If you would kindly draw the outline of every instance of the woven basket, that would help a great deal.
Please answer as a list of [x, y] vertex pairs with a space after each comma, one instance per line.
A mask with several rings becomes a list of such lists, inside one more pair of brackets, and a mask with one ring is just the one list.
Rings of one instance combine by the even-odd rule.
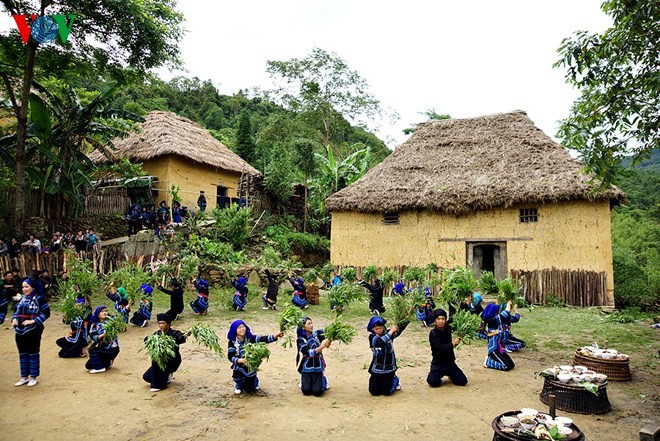
[[564, 384], [545, 378], [543, 388], [540, 394], [540, 401], [549, 406], [549, 395], [553, 393], [556, 397], [556, 408], [570, 413], [589, 414], [600, 414], [609, 412], [612, 409], [607, 396], [607, 382], [599, 386], [596, 396], [581, 386]]
[[319, 303], [319, 288], [317, 285], [313, 284], [308, 284], [306, 287], [306, 297], [308, 302], [313, 305], [318, 305]]
[[589, 356], [581, 353], [576, 350], [574, 357], [574, 365], [580, 365], [585, 366], [598, 373], [608, 375], [608, 380], [617, 381], [626, 381], [631, 380], [632, 376], [629, 367], [629, 360], [624, 360], [602, 359]]
[[[494, 432], [493, 441], [529, 441], [529, 438], [517, 435], [514, 433], [507, 433], [503, 425], [501, 424], [500, 419], [503, 416], [516, 416], [520, 411], [510, 411], [497, 416], [491, 423]], [[565, 441], [585, 441], [585, 435], [575, 424], [571, 424], [570, 428], [573, 430], [572, 434], [565, 438]]]

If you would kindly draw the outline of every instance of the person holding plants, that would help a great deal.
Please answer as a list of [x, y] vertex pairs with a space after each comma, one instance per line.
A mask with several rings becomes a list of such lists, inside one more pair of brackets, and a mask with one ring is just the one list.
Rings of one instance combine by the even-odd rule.
[[106, 293], [106, 295], [110, 300], [114, 302], [114, 306], [116, 311], [121, 315], [125, 323], [128, 323], [129, 319], [130, 310], [132, 302], [128, 294], [128, 293], [124, 287], [120, 287], [116, 289], [114, 282], [111, 282], [109, 286], [110, 292]]
[[405, 295], [406, 292], [404, 287], [404, 283], [400, 282], [398, 283], [396, 283], [392, 290], [391, 294], [394, 295]]
[[[511, 324], [516, 323], [520, 321], [520, 315], [518, 312], [518, 304], [513, 304], [513, 312], [508, 314], [508, 316], [502, 316], [501, 319], [502, 324], [501, 331], [501, 343], [507, 352], [515, 352], [525, 347], [526, 343], [513, 335], [511, 332]], [[500, 311], [505, 311], [508, 303], [502, 303], [500, 306]]]
[[170, 282], [171, 290], [166, 289], [159, 285], [158, 288], [160, 291], [170, 296], [170, 309], [166, 313], [172, 320], [172, 321], [176, 320], [178, 315], [182, 313], [184, 308], [183, 296], [184, 292], [180, 282], [176, 278], [172, 278]]
[[432, 361], [430, 371], [427, 377], [427, 383], [432, 387], [438, 387], [442, 386], [442, 378], [447, 375], [453, 384], [459, 386], [465, 386], [468, 381], [464, 373], [456, 364], [454, 349], [462, 340], [457, 337], [452, 339], [452, 328], [447, 322], [447, 312], [442, 309], [433, 310], [434, 323], [434, 327], [429, 334], [429, 339], [432, 355]]
[[97, 307], [91, 317], [90, 322], [89, 336], [93, 343], [89, 350], [89, 359], [84, 366], [91, 374], [102, 373], [111, 368], [115, 359], [120, 351], [117, 336], [110, 337], [103, 326], [108, 318], [108, 310], [106, 306], [102, 305]]
[[360, 280], [358, 283], [369, 291], [370, 297], [369, 305], [369, 309], [371, 313], [377, 315], [381, 314], [385, 312], [385, 308], [383, 304], [383, 292], [384, 290], [382, 285], [380, 279], [376, 278], [373, 285], [369, 284], [363, 280]]
[[266, 292], [262, 296], [263, 305], [264, 305], [262, 309], [267, 310], [271, 308], [274, 310], [278, 310], [276, 306], [279, 287], [276, 280], [274, 276], [272, 276], [269, 270], [265, 269], [264, 271], [267, 277], [268, 281], [268, 287]]
[[484, 330], [488, 338], [487, 351], [487, 355], [484, 363], [484, 367], [498, 370], [507, 371], [514, 368], [515, 364], [502, 345], [501, 336], [502, 321], [510, 315], [511, 307], [511, 301], [508, 301], [505, 308], [501, 313], [498, 304], [491, 304], [487, 305], [482, 314], [482, 318], [484, 323]]
[[142, 296], [140, 300], [140, 305], [138, 309], [130, 320], [132, 324], [138, 327], [146, 327], [151, 319], [153, 306], [152, 298], [153, 288], [147, 284], [141, 285]]
[[69, 322], [71, 330], [66, 337], [59, 338], [56, 343], [61, 349], [57, 355], [61, 358], [66, 358], [81, 357], [86, 355], [86, 348], [89, 343], [88, 330], [88, 325], [90, 318], [90, 310], [87, 305], [86, 298], [80, 293], [75, 300], [75, 304], [76, 316]]
[[425, 286], [424, 291], [424, 304], [417, 307], [416, 315], [418, 320], [420, 320], [423, 326], [425, 327], [433, 325], [434, 319], [433, 311], [436, 305], [433, 299], [432, 294], [429, 288]]
[[186, 342], [186, 336], [180, 331], [171, 328], [172, 318], [167, 313], [163, 314], [157, 314], [157, 318], [159, 330], [154, 333], [154, 335], [160, 334], [170, 336], [174, 341], [173, 349], [174, 355], [165, 365], [162, 369], [156, 362], [152, 361], [151, 367], [143, 374], [143, 380], [149, 383], [151, 387], [150, 392], [157, 392], [167, 388], [172, 379], [173, 373], [177, 371], [180, 366], [182, 361], [178, 346]]
[[209, 285], [207, 281], [202, 278], [198, 278], [200, 279], [195, 280], [193, 284], [198, 292], [198, 296], [196, 300], [189, 303], [195, 315], [207, 315], [209, 306]]
[[41, 338], [44, 328], [43, 324], [50, 316], [50, 308], [45, 297], [41, 292], [42, 288], [40, 280], [27, 278], [22, 283], [22, 295], [12, 316], [12, 326], [16, 335], [16, 345], [19, 353], [20, 371], [21, 379], [14, 385], [18, 387], [27, 384], [29, 388], [35, 386], [40, 373], [40, 346]]
[[314, 330], [313, 320], [309, 317], [303, 317], [300, 324], [297, 329], [297, 341], [298, 353], [296, 361], [298, 368], [298, 372], [301, 374], [300, 387], [304, 395], [310, 395], [321, 396], [330, 386], [324, 374], [326, 364], [323, 355], [323, 350], [331, 345], [331, 341], [325, 337], [324, 329]]
[[369, 338], [369, 344], [373, 354], [372, 361], [369, 368], [370, 377], [369, 382], [369, 390], [370, 394], [376, 396], [383, 395], [388, 396], [401, 389], [401, 385], [399, 379], [396, 375], [397, 366], [396, 363], [396, 358], [393, 347], [393, 340], [399, 336], [407, 325], [398, 326], [394, 324], [389, 330], [385, 328], [387, 320], [379, 316], [375, 316], [370, 319], [366, 329], [370, 333]]
[[235, 311], [244, 311], [244, 309], [247, 305], [248, 301], [248, 288], [246, 285], [247, 281], [244, 277], [240, 277], [236, 280], [230, 280], [231, 285], [236, 289], [233, 299], [233, 306], [232, 306]]
[[253, 335], [248, 325], [242, 320], [236, 320], [231, 323], [227, 336], [228, 340], [228, 349], [227, 356], [232, 365], [233, 374], [232, 377], [235, 384], [235, 394], [240, 394], [244, 391], [248, 393], [254, 392], [260, 389], [259, 380], [257, 376], [257, 370], [251, 370], [246, 359], [245, 345], [248, 343], [271, 343], [276, 341], [285, 334], [280, 332], [262, 336], [260, 335]]
[[308, 308], [307, 300], [306, 295], [306, 288], [303, 281], [301, 277], [294, 279], [290, 277], [289, 280], [294, 290], [293, 295], [291, 302], [302, 309]]

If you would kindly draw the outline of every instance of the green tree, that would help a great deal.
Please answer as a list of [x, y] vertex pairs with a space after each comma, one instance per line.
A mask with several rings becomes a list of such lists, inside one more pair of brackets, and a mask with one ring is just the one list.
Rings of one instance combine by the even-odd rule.
[[558, 134], [566, 146], [577, 151], [587, 171], [595, 173], [601, 180], [601, 185], [605, 187], [614, 182], [621, 171], [620, 160], [622, 156], [632, 153], [637, 161], [646, 157], [652, 149], [660, 147], [660, 80], [658, 43], [660, 39], [660, 2], [653, 0], [606, 0], [602, 6], [603, 11], [613, 17], [613, 26], [601, 34], [590, 34], [581, 30], [563, 41], [558, 51], [561, 57], [553, 66], [567, 69], [566, 81], [579, 89], [582, 94], [573, 105], [569, 116], [562, 121]]
[[236, 139], [235, 150], [238, 155], [247, 162], [252, 164], [255, 159], [255, 145], [252, 132], [252, 128], [250, 120], [250, 115], [248, 111], [244, 109], [239, 115], [236, 133]]
[[293, 175], [291, 165], [291, 161], [287, 149], [277, 144], [272, 150], [270, 156], [269, 161], [265, 167], [264, 180], [264, 186], [266, 191], [269, 196], [275, 203], [277, 208], [280, 209], [284, 206], [293, 193]]
[[[59, 59], [68, 69], [74, 69], [78, 66], [93, 66], [98, 71], [124, 72], [123, 66], [127, 65], [141, 73], [163, 64], [178, 62], [178, 41], [182, 34], [182, 15], [174, 10], [175, 0], [153, 0], [149, 1], [135, 0], [61, 0], [56, 3], [49, 0], [0, 0], [10, 15], [46, 15], [74, 13], [78, 16], [72, 29], [75, 38], [69, 39], [60, 53], [65, 52]], [[26, 185], [25, 179], [26, 163], [26, 144], [28, 132], [28, 115], [32, 85], [39, 66], [37, 52], [42, 44], [30, 37], [21, 54], [18, 66], [0, 71], [17, 123], [15, 159], [16, 177], [14, 229], [22, 230], [24, 225]], [[19, 38], [14, 32], [6, 36], [0, 36], [2, 40]], [[12, 75], [20, 78], [18, 84], [11, 79]], [[74, 24], [69, 20], [69, 27]], [[6, 42], [0, 42], [4, 47]]]
[[313, 151], [314, 145], [312, 141], [305, 139], [296, 139], [294, 143], [296, 154], [296, 162], [304, 177], [304, 186], [305, 190], [304, 195], [304, 215], [303, 232], [307, 232], [308, 210], [308, 184], [309, 178], [316, 169], [316, 163], [314, 153]]
[[[434, 108], [430, 108], [423, 112], [419, 112], [420, 114], [425, 116], [428, 120], [444, 120], [451, 119], [451, 116], [448, 114], [439, 114]], [[403, 129], [403, 134], [409, 135], [415, 132], [417, 128], [417, 124], [413, 124], [411, 127]]]

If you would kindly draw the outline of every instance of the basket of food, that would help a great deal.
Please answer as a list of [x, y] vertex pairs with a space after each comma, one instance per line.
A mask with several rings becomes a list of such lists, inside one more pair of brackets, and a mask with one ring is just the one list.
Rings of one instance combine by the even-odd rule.
[[497, 416], [492, 422], [492, 427], [494, 431], [493, 441], [541, 440], [556, 440], [561, 439], [567, 441], [580, 441], [585, 440], [585, 435], [573, 422], [570, 418], [562, 417], [553, 418], [547, 414], [537, 412], [536, 410], [527, 408], [516, 411], [507, 412]]
[[540, 374], [544, 379], [544, 385], [539, 397], [542, 403], [550, 405], [550, 395], [556, 395], [556, 408], [568, 412], [584, 414], [600, 414], [609, 412], [611, 408], [607, 394], [607, 376], [595, 372], [584, 366], [565, 366], [557, 366], [544, 370]]
[[587, 346], [577, 349], [574, 355], [574, 364], [586, 366], [597, 373], [607, 375], [608, 379], [614, 381], [628, 381], [632, 378], [629, 366], [629, 355], [620, 353], [614, 349], [604, 349], [600, 348], [596, 345], [591, 346]]

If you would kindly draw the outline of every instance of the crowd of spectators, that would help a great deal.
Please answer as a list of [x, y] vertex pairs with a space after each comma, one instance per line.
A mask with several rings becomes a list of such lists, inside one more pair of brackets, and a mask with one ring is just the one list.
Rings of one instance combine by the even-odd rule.
[[96, 247], [100, 246], [100, 241], [98, 236], [91, 227], [85, 233], [80, 229], [75, 236], [71, 230], [63, 234], [59, 232], [55, 232], [52, 236], [50, 241], [44, 243], [33, 235], [31, 233], [26, 241], [20, 242], [15, 236], [11, 240], [9, 244], [0, 239], [0, 257], [8, 256], [10, 258], [16, 258], [23, 254], [31, 256], [42, 254], [56, 253], [66, 249], [73, 250], [77, 252], [86, 251], [91, 251]]

